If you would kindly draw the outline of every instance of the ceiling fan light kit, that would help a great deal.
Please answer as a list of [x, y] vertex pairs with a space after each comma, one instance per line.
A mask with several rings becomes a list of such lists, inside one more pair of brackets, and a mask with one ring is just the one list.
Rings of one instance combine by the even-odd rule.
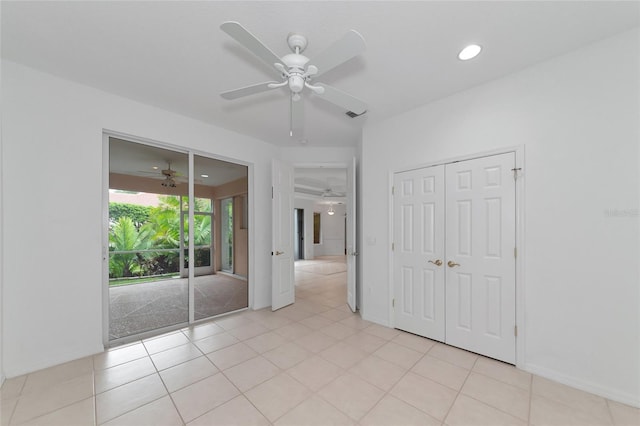
[[292, 52], [280, 58], [267, 47], [257, 38], [237, 22], [229, 21], [221, 24], [221, 29], [266, 63], [279, 77], [281, 81], [271, 81], [224, 92], [220, 94], [224, 99], [231, 100], [287, 86], [290, 93], [290, 136], [303, 136], [304, 114], [302, 98], [305, 88], [319, 97], [357, 116], [361, 115], [368, 109], [365, 102], [333, 87], [323, 84], [311, 84], [313, 79], [364, 52], [366, 45], [363, 37], [356, 30], [350, 30], [340, 39], [316, 57], [314, 61], [301, 54], [309, 44], [306, 37], [297, 33], [289, 33], [287, 43]]

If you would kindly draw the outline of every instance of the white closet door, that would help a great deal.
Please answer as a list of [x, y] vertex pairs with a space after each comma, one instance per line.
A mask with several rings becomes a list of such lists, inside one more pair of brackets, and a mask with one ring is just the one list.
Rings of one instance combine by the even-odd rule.
[[444, 165], [399, 173], [394, 176], [394, 296], [395, 327], [436, 340], [444, 341], [445, 331], [444, 246]]
[[446, 165], [446, 334], [446, 343], [511, 363], [515, 363], [515, 256], [515, 183], [512, 170], [515, 166], [515, 153], [505, 153]]

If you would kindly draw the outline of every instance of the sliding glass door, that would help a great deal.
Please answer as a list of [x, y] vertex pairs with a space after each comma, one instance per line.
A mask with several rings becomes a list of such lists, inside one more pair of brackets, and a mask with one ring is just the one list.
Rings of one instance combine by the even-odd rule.
[[[215, 274], [218, 269], [233, 272], [234, 235], [233, 228], [233, 200], [247, 195], [247, 167], [185, 152], [109, 137], [109, 180], [108, 249], [108, 278], [105, 277], [108, 296], [108, 341], [147, 335], [157, 330], [167, 330], [248, 306], [248, 288], [246, 278], [246, 264], [244, 277], [232, 277]], [[220, 214], [222, 221], [217, 221], [214, 211], [221, 198], [231, 200], [231, 205], [227, 207], [229, 214]], [[241, 258], [246, 263], [248, 251], [245, 227]], [[222, 229], [217, 222], [229, 225], [228, 232], [220, 232], [220, 239], [214, 229]]]

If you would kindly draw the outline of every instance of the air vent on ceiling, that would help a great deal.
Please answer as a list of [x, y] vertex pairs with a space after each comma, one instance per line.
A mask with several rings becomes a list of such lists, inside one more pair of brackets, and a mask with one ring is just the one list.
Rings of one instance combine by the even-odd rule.
[[355, 118], [363, 115], [367, 112], [366, 110], [360, 114], [358, 114], [352, 111], [347, 111], [346, 114], [347, 115], [351, 118]]

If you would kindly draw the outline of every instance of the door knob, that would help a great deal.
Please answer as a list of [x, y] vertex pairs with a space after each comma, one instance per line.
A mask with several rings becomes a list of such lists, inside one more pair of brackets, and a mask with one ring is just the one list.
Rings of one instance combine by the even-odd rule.
[[439, 259], [438, 259], [434, 261], [433, 260], [429, 260], [428, 262], [436, 265], [437, 266], [441, 266], [443, 263], [443, 261]]
[[284, 252], [278, 251], [276, 251], [275, 254], [276, 256], [284, 254]]
[[448, 261], [447, 265], [452, 268], [452, 267], [459, 266], [461, 265], [452, 261]]

